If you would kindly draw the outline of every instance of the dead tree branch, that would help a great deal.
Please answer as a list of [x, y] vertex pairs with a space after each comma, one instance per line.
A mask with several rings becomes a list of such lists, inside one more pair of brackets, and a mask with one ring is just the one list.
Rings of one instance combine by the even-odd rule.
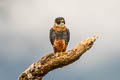
[[22, 75], [20, 75], [18, 80], [42, 80], [43, 75], [44, 76], [49, 72], [55, 69], [64, 67], [65, 66], [72, 63], [80, 58], [80, 56], [84, 53], [89, 49], [90, 49], [95, 41], [98, 37], [98, 35], [96, 35], [94, 36], [89, 38], [85, 40], [81, 41], [81, 43], [77, 45], [77, 46], [63, 54], [64, 55], [60, 55], [59, 53], [54, 54], [56, 53], [51, 53], [46, 55], [43, 57], [38, 61], [34, 63], [30, 66], [25, 71], [20, 74]]

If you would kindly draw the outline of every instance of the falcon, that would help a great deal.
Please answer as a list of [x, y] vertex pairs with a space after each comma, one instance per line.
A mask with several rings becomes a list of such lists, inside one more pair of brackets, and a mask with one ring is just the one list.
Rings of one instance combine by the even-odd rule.
[[70, 39], [70, 34], [69, 30], [65, 25], [65, 19], [63, 17], [60, 17], [56, 18], [54, 22], [54, 26], [50, 29], [50, 34], [49, 38], [50, 36], [50, 41], [53, 47], [54, 53], [58, 53], [61, 52], [61, 53], [66, 51], [67, 46]]

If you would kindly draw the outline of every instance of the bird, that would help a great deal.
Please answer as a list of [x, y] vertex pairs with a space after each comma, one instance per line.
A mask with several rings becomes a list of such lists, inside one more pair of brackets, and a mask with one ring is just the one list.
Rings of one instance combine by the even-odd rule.
[[49, 34], [50, 41], [52, 45], [54, 52], [55, 53], [61, 53], [61, 54], [65, 53], [67, 47], [70, 39], [70, 32], [68, 28], [66, 27], [65, 23], [65, 19], [62, 17], [57, 17], [54, 22], [54, 24], [52, 28], [50, 30], [50, 36]]

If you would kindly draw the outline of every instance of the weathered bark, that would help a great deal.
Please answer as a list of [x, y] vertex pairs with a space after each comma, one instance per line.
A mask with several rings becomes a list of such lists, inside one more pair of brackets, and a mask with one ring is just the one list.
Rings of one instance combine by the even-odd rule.
[[70, 50], [62, 54], [58, 53], [52, 53], [48, 54], [43, 57], [38, 61], [34, 63], [30, 66], [23, 72], [22, 73], [19, 78], [18, 80], [42, 80], [43, 75], [44, 76], [49, 72], [55, 69], [64, 67], [65, 66], [72, 63], [80, 58], [80, 56], [84, 53], [89, 49], [91, 48], [96, 39], [97, 39], [98, 35], [96, 35], [94, 36], [89, 38], [85, 40], [81, 41], [81, 43], [77, 45], [77, 46]]

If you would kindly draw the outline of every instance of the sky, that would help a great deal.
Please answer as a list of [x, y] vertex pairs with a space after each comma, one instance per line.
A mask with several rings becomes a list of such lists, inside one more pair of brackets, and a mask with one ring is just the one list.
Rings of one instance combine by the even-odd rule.
[[17, 79], [21, 72], [22, 72], [34, 62], [38, 60], [43, 56], [48, 53], [53, 52], [53, 50], [49, 40], [49, 31], [52, 26], [53, 26], [55, 18], [58, 17], [64, 17], [66, 21], [66, 25], [68, 29], [69, 27], [70, 33], [70, 41], [67, 50], [71, 49], [83, 40], [96, 34], [100, 35], [99, 36], [99, 37], [96, 41], [91, 49], [81, 56], [81, 58], [77, 61], [61, 69], [57, 69], [48, 73], [43, 79], [44, 80], [99, 80], [120, 80], [120, 41], [120, 1], [118, 0], [0, 0], [0, 80], [17, 80]]

